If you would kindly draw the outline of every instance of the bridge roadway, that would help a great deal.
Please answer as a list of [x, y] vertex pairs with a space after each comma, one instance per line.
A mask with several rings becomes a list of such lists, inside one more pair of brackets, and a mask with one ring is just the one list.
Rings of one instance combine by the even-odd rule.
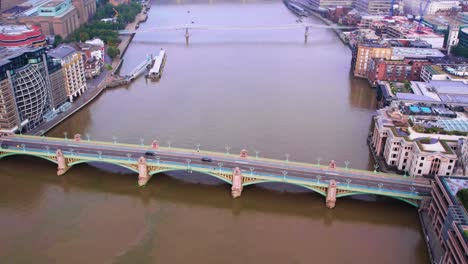
[[[336, 180], [338, 184], [347, 185], [346, 180], [351, 180], [351, 184], [372, 188], [378, 188], [379, 184], [387, 189], [398, 191], [407, 192], [411, 189], [420, 196], [430, 195], [430, 185], [427, 179], [421, 178], [413, 179], [397, 175], [341, 168], [331, 169], [325, 166], [251, 157], [245, 158], [239, 158], [238, 156], [212, 152], [188, 150], [172, 148], [160, 148], [155, 150], [148, 146], [124, 144], [117, 144], [106, 142], [85, 141], [77, 142], [70, 140], [55, 138], [12, 135], [0, 137], [2, 144], [10, 149], [17, 149], [19, 153], [24, 148], [30, 150], [44, 151], [48, 147], [50, 152], [60, 149], [66, 154], [86, 154], [98, 156], [99, 151], [103, 158], [137, 159], [145, 155], [145, 151], [155, 151], [161, 164], [168, 163], [177, 163], [204, 166], [212, 166], [214, 171], [220, 166], [231, 169], [237, 167], [241, 168], [243, 176], [247, 177], [253, 173], [262, 173], [276, 175], [281, 175], [288, 178], [299, 178], [320, 181]], [[212, 157], [212, 162], [205, 162], [200, 159], [206, 156]], [[157, 157], [146, 156], [148, 162], [155, 162]]]

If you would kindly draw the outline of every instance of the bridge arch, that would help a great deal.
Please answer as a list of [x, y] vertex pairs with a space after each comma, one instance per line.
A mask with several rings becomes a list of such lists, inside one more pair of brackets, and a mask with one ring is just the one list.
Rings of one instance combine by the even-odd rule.
[[72, 166], [84, 163], [101, 163], [115, 165], [119, 167], [121, 167], [129, 170], [136, 173], [139, 173], [138, 170], [132, 167], [128, 166], [124, 164], [111, 162], [104, 161], [86, 160], [80, 160], [78, 161], [72, 162], [67, 164], [67, 166], [71, 168]]
[[17, 155], [30, 156], [39, 158], [44, 159], [46, 160], [54, 163], [57, 164], [57, 161], [53, 159], [46, 156], [43, 156], [29, 153], [15, 152], [13, 153], [5, 153], [0, 155], [0, 159], [10, 156]]
[[325, 191], [320, 190], [318, 187], [310, 186], [284, 181], [265, 180], [259, 180], [257, 181], [248, 182], [241, 184], [245, 187], [246, 186], [264, 183], [281, 183], [286, 184], [293, 185], [305, 188], [312, 191], [317, 193], [323, 196], [325, 196], [327, 195]]
[[[190, 170], [196, 172], [214, 177], [225, 182], [229, 184], [232, 184], [232, 182], [228, 180], [228, 179], [214, 173], [212, 173], [195, 169]], [[168, 172], [173, 171], [186, 171], [188, 170], [180, 169], [163, 169], [161, 170], [154, 170], [149, 172], [150, 177], [151, 176], [160, 173]]]
[[396, 199], [402, 201], [411, 205], [417, 208], [420, 206], [414, 201], [413, 200], [400, 197], [393, 196], [384, 194], [375, 193], [371, 193], [353, 192], [349, 192], [351, 193], [347, 193], [339, 194], [335, 197], [339, 198], [348, 196], [363, 195], [374, 195], [388, 197]]

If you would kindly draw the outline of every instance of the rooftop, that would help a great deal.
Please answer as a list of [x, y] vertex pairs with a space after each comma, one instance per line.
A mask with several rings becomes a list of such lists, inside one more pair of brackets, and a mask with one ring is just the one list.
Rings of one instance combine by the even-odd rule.
[[18, 25], [14, 24], [16, 25], [0, 25], [0, 34], [5, 35], [19, 35], [24, 33], [29, 32], [40, 29], [37, 27], [26, 25]]
[[441, 58], [445, 56], [440, 50], [436, 49], [424, 48], [402, 47], [393, 47], [393, 56], [397, 57], [410, 58], [420, 58], [435, 57], [439, 57]]
[[54, 49], [49, 51], [48, 54], [50, 56], [57, 59], [62, 59], [71, 55], [75, 53], [76, 51], [72, 46], [64, 44], [65, 45], [60, 45], [60, 46]]

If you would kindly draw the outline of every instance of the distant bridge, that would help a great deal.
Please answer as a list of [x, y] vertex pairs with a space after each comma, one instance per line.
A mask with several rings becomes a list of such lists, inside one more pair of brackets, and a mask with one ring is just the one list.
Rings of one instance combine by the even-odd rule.
[[294, 24], [279, 25], [263, 26], [227, 26], [205, 25], [192, 24], [180, 25], [169, 26], [163, 27], [157, 27], [140, 30], [122, 30], [118, 31], [120, 35], [129, 35], [137, 33], [145, 33], [163, 31], [174, 31], [181, 30], [185, 31], [185, 36], [187, 45], [189, 43], [190, 33], [191, 30], [217, 30], [240, 31], [250, 31], [273, 30], [296, 29], [300, 28], [304, 28], [304, 38], [306, 43], [309, 35], [309, 30], [315, 28], [319, 28], [339, 30], [350, 30], [358, 28], [357, 26], [341, 26], [320, 24], [302, 23], [296, 23]]
[[[430, 184], [424, 179], [415, 179], [397, 175], [345, 168], [338, 168], [332, 160], [328, 166], [270, 159], [248, 156], [247, 151], [243, 150], [240, 155], [224, 153], [204, 151], [200, 149], [192, 150], [169, 147], [160, 147], [156, 140], [150, 146], [140, 145], [82, 140], [80, 135], [75, 135], [74, 139], [67, 139], [44, 137], [13, 135], [5, 135], [0, 138], [1, 143], [0, 158], [15, 155], [27, 155], [42, 158], [57, 164], [57, 174], [62, 175], [71, 167], [80, 163], [99, 162], [113, 164], [126, 168], [138, 174], [138, 182], [140, 186], [145, 185], [153, 175], [163, 172], [179, 170], [200, 172], [212, 176], [232, 185], [232, 197], [240, 196], [244, 187], [250, 185], [269, 182], [276, 182], [301, 186], [325, 196], [327, 207], [333, 208], [337, 198], [347, 196], [365, 194], [371, 194], [392, 197], [403, 201], [417, 207], [422, 197], [430, 195]], [[201, 157], [209, 157], [211, 161], [203, 161]]]

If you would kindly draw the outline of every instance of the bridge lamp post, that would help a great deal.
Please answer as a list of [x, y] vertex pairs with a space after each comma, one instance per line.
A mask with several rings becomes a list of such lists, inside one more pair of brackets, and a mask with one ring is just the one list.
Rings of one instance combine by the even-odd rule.
[[88, 133], [86, 133], [86, 137], [88, 142], [90, 141], [90, 134]]
[[113, 142], [113, 144], [116, 144], [117, 142], [117, 137], [116, 136], [112, 136]]
[[190, 164], [191, 160], [190, 159], [186, 159], [187, 165], [187, 171], [188, 169], [190, 172], [191, 167], [190, 169]]
[[99, 158], [100, 159], [102, 159], [102, 151], [97, 151]]
[[352, 181], [351, 179], [346, 179], [347, 185], [348, 190], [349, 188], [349, 186]]
[[318, 159], [317, 157], [317, 166], [320, 167], [320, 163], [322, 159], [320, 156]]
[[285, 154], [286, 160], [286, 162], [290, 162], [289, 161], [290, 154], [285, 153], [287, 154]]
[[255, 168], [251, 167], [249, 168], [251, 172], [251, 176], [253, 176], [253, 172]]
[[404, 174], [403, 177], [406, 178], [408, 177], [408, 171], [406, 170], [404, 170]]
[[167, 142], [169, 150], [171, 147], [172, 142], [170, 140], [169, 139]]
[[67, 132], [63, 132], [64, 136], [64, 139], [67, 140], [68, 138], [68, 133]]
[[140, 146], [142, 146], [143, 148], [144, 142], [144, 138], [140, 138], [139, 140], [140, 142]]
[[160, 163], [160, 156], [158, 156], [156, 158], [158, 166]]
[[226, 155], [229, 155], [230, 154], [229, 150], [230, 152], [231, 147], [227, 145], [225, 147], [226, 151]]
[[286, 171], [282, 171], [283, 177], [283, 181], [286, 181], [286, 175], [289, 173]]
[[197, 148], [197, 152], [200, 152], [200, 148], [201, 144], [197, 144], [196, 146]]
[[378, 184], [379, 192], [382, 191], [382, 188], [384, 184], [382, 183], [380, 183]]
[[71, 155], [72, 157], [73, 155], [74, 149], [70, 148], [69, 151]]
[[218, 163], [219, 171], [221, 172], [222, 171], [223, 163]]
[[50, 154], [50, 147], [49, 146], [45, 146], [45, 148], [48, 154], [49, 152]]
[[25, 148], [25, 144], [21, 144], [21, 146], [24, 152], [26, 151]]
[[348, 167], [350, 163], [347, 159], [344, 163], [345, 163], [345, 169], [350, 169]]
[[259, 157], [259, 153], [261, 152], [256, 150], [254, 151], [256, 155], [257, 160]]
[[377, 172], [378, 167], [379, 168], [378, 164], [374, 164], [374, 171], [373, 171], [375, 175]]
[[320, 183], [320, 179], [323, 177], [321, 175], [317, 175], [316, 177], [317, 179], [317, 183]]
[[412, 193], [415, 193], [416, 189], [414, 186], [411, 186], [410, 189]]
[[130, 160], [132, 155], [129, 153], [126, 154], [126, 155], [128, 159], [129, 162]]

